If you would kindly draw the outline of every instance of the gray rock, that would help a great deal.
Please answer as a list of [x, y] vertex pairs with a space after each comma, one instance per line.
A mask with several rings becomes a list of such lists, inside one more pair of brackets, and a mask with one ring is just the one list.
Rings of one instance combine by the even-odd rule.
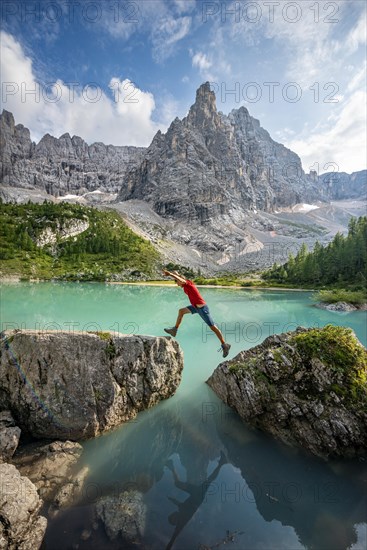
[[13, 465], [0, 463], [0, 548], [10, 550], [36, 550], [40, 548], [43, 539], [47, 524], [47, 519], [39, 515], [42, 504], [35, 487], [29, 479], [21, 476], [18, 470]]
[[54, 196], [73, 194], [79, 195], [97, 190], [109, 193], [115, 193], [119, 191], [122, 179], [126, 171], [132, 169], [141, 158], [145, 148], [126, 146], [105, 145], [101, 143], [95, 143], [89, 146], [84, 140], [77, 136], [71, 137], [66, 133], [58, 139], [47, 134], [43, 137], [37, 145], [31, 141], [29, 130], [20, 124], [16, 125], [12, 114], [4, 110], [0, 118], [1, 149], [0, 170], [0, 183], [9, 186], [13, 186], [31, 190], [37, 189]]
[[[246, 212], [262, 211], [269, 212], [303, 202], [314, 202], [318, 200], [329, 200], [333, 198], [333, 189], [327, 182], [321, 187], [319, 179], [304, 173], [299, 156], [281, 144], [274, 141], [266, 130], [261, 127], [259, 121], [251, 116], [245, 107], [236, 108], [227, 116], [217, 111], [215, 95], [207, 81], [197, 90], [195, 104], [191, 106], [188, 115], [182, 121], [176, 117], [165, 134], [158, 132], [138, 165], [125, 174], [118, 199], [123, 200], [141, 199], [147, 201], [158, 214], [165, 218], [197, 223], [203, 227], [220, 218], [225, 226], [230, 222], [241, 229], [246, 223]], [[366, 181], [366, 171], [352, 175], [361, 194]], [[273, 226], [266, 221], [267, 230], [275, 230]]]
[[[249, 350], [241, 352], [234, 358], [219, 365], [207, 382], [214, 391], [225, 403], [234, 408], [245, 421], [270, 433], [287, 444], [301, 446], [321, 457], [336, 456], [361, 456], [367, 454], [367, 384], [361, 379], [357, 390], [350, 387], [351, 382], [349, 376], [350, 369], [331, 368], [329, 364], [317, 357], [307, 357], [293, 338], [299, 334], [312, 330], [320, 332], [324, 329], [304, 329], [299, 327], [297, 331], [269, 337], [261, 344]], [[363, 354], [367, 359], [367, 352], [351, 331], [350, 335], [351, 343], [362, 349]]]
[[37, 246], [42, 247], [49, 244], [56, 244], [60, 238], [60, 240], [64, 240], [77, 235], [86, 231], [89, 227], [89, 223], [88, 219], [83, 220], [79, 219], [70, 219], [72, 220], [67, 220], [61, 225], [59, 220], [54, 221], [55, 229], [48, 227], [42, 230], [36, 241]]
[[357, 310], [358, 308], [351, 304], [344, 302], [338, 302], [336, 303], [329, 304], [325, 303], [320, 303], [316, 304], [317, 307], [323, 309], [330, 311], [342, 312], [346, 312], [353, 311]]
[[0, 461], [7, 461], [12, 458], [18, 446], [21, 433], [20, 428], [15, 425], [15, 422], [10, 412], [11, 411], [2, 411], [0, 414]]
[[6, 331], [2, 335], [1, 350], [0, 397], [7, 408], [11, 409], [20, 428], [38, 438], [71, 440], [85, 439], [96, 435], [136, 416], [138, 412], [150, 407], [174, 394], [180, 382], [183, 365], [183, 355], [178, 343], [170, 338], [110, 333], [87, 333], [52, 331], [41, 332], [24, 330], [20, 331]]
[[325, 190], [328, 196], [334, 200], [337, 200], [349, 198], [367, 198], [367, 188], [366, 186], [367, 170], [362, 170], [351, 174], [349, 174], [342, 172], [330, 172], [322, 174], [318, 178], [321, 188]]
[[97, 517], [103, 522], [108, 536], [112, 541], [121, 538], [126, 541], [138, 543], [144, 533], [145, 525], [146, 507], [143, 500], [143, 494], [134, 490], [132, 491], [125, 491], [116, 496], [109, 496], [103, 497], [97, 502], [96, 507]]
[[245, 211], [252, 210], [272, 211], [277, 207], [295, 204], [304, 200], [317, 200], [319, 193], [316, 183], [304, 174], [299, 157], [282, 145], [273, 141], [268, 133], [260, 127], [259, 121], [250, 116], [245, 106], [232, 111], [228, 117], [217, 111], [215, 95], [207, 81], [197, 90], [196, 101], [182, 121], [176, 117], [165, 134], [157, 133], [139, 166], [125, 174], [118, 200], [143, 199], [149, 203], [157, 213], [164, 217], [193, 222], [204, 225], [227, 216], [231, 222], [240, 227], [246, 223]]
[[24, 204], [29, 201], [33, 203], [37, 203], [42, 204], [45, 200], [54, 203], [58, 200], [55, 197], [39, 189], [24, 189], [24, 188], [5, 185], [0, 185], [0, 197], [3, 202], [8, 203], [10, 202], [18, 204]]
[[[0, 184], [32, 190], [37, 189], [55, 196], [70, 194], [80, 195], [97, 190], [111, 194], [121, 191], [121, 195], [141, 196], [143, 188], [154, 195], [154, 205], [157, 212], [176, 218], [189, 215], [190, 220], [207, 221], [211, 215], [221, 215], [238, 201], [243, 208], [273, 211], [275, 206], [292, 205], [305, 200], [329, 200], [366, 197], [366, 170], [350, 174], [334, 172], [319, 175], [315, 172], [306, 175], [296, 154], [272, 139], [245, 107], [235, 109], [227, 116], [217, 111], [215, 95], [207, 81], [197, 91], [195, 103], [183, 120], [175, 118], [166, 134], [157, 133], [149, 148], [106, 145], [102, 143], [87, 144], [81, 137], [64, 134], [58, 139], [46, 133], [37, 145], [31, 141], [29, 130], [21, 124], [16, 125], [12, 113], [4, 110], [0, 118], [1, 147], [0, 170]], [[171, 186], [175, 190], [171, 198], [168, 192]], [[165, 192], [159, 196], [160, 188]], [[183, 185], [178, 185], [178, 178]]]
[[83, 530], [80, 537], [82, 541], [86, 541], [87, 540], [91, 537], [92, 533], [92, 531], [90, 530], [85, 530], [87, 529]]
[[89, 468], [85, 466], [72, 476], [72, 480], [65, 484], [58, 490], [48, 511], [49, 516], [53, 518], [63, 509], [77, 504], [84, 496], [85, 481], [89, 473]]
[[[307, 229], [310, 219], [294, 220], [288, 225], [278, 211], [301, 202], [312, 202], [330, 199], [327, 191], [320, 186], [318, 179], [304, 174], [299, 156], [274, 140], [249, 113], [244, 106], [226, 116], [217, 111], [214, 93], [207, 82], [197, 90], [196, 101], [184, 119], [175, 118], [165, 134], [158, 132], [136, 167], [125, 174], [117, 201], [124, 201], [118, 208], [127, 212], [131, 202], [145, 201], [160, 219], [148, 225], [133, 212], [131, 221], [147, 232], [150, 238], [171, 239], [183, 247], [190, 247], [191, 261], [186, 259], [184, 251], [180, 252], [181, 260], [171, 251], [172, 260], [180, 264], [194, 266], [197, 253], [204, 272], [206, 267], [236, 271], [264, 268], [275, 262], [283, 263], [286, 259], [281, 257], [291, 240], [296, 247], [301, 237], [311, 248], [322, 229], [312, 235]], [[261, 253], [265, 243], [268, 247], [270, 230], [271, 254]]]

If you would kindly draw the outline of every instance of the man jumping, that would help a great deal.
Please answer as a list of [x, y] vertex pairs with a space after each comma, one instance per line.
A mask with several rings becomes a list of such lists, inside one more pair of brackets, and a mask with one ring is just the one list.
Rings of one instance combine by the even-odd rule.
[[221, 343], [221, 347], [219, 351], [223, 351], [223, 357], [227, 357], [231, 346], [230, 344], [226, 343], [220, 330], [215, 324], [210, 314], [209, 309], [204, 299], [200, 294], [195, 284], [191, 280], [187, 280], [177, 272], [170, 272], [166, 270], [162, 270], [164, 275], [172, 277], [175, 281], [184, 291], [188, 297], [191, 305], [179, 309], [175, 326], [171, 328], [164, 328], [165, 332], [175, 337], [184, 315], [188, 313], [195, 314], [197, 312], [204, 321], [217, 336]]

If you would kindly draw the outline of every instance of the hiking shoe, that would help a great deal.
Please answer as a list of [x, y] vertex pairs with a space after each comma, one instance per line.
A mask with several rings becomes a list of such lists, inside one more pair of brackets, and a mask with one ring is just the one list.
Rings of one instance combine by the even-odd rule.
[[231, 346], [230, 344], [224, 343], [223, 345], [222, 343], [221, 349], [223, 352], [223, 358], [227, 357], [229, 353]]
[[164, 331], [172, 336], [174, 336], [175, 337], [177, 333], [177, 328], [175, 327], [171, 327], [173, 328], [164, 328]]

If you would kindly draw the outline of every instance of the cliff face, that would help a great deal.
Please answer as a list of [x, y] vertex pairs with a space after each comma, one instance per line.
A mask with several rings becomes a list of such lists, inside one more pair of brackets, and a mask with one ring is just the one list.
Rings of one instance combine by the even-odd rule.
[[164, 337], [113, 335], [109, 333], [96, 333], [17, 331], [6, 331], [2, 336], [0, 382], [0, 400], [3, 409], [11, 410], [20, 428], [37, 438], [80, 439], [92, 437], [136, 416], [137, 412], [150, 407], [173, 394], [179, 385], [183, 366], [183, 354], [177, 342]]
[[188, 221], [196, 220], [201, 224], [228, 214], [232, 222], [243, 220], [246, 212], [256, 210], [271, 212], [275, 209], [290, 206], [300, 202], [366, 197], [366, 170], [352, 174], [336, 173], [321, 175], [304, 173], [299, 156], [273, 140], [267, 131], [261, 127], [259, 121], [251, 116], [245, 107], [236, 108], [227, 116], [217, 111], [215, 95], [207, 81], [197, 90], [195, 102], [184, 119], [175, 119], [165, 134], [158, 132], [148, 148], [106, 145], [97, 142], [89, 146], [81, 137], [65, 134], [58, 138], [46, 134], [38, 144], [32, 143], [29, 130], [20, 124], [16, 125], [12, 114], [4, 110], [0, 118], [1, 141], [0, 182], [3, 186], [39, 190], [56, 197], [71, 194], [80, 195], [98, 190], [109, 193], [119, 193], [118, 200], [141, 199], [148, 202], [155, 212], [166, 218]]
[[324, 189], [326, 196], [334, 200], [348, 199], [352, 198], [359, 199], [367, 199], [367, 170], [363, 170], [349, 174], [342, 172], [333, 172], [322, 174], [318, 179], [321, 188]]
[[29, 130], [25, 128], [20, 124], [16, 125], [12, 114], [4, 110], [0, 118], [1, 144], [0, 175], [1, 183], [8, 186], [42, 190], [54, 196], [69, 194], [82, 194], [90, 191], [99, 190], [115, 194], [120, 188], [124, 174], [138, 163], [145, 149], [136, 147], [105, 145], [101, 143], [95, 143], [89, 146], [81, 137], [64, 134], [58, 139], [46, 134], [37, 145], [31, 141]]
[[31, 142], [29, 130], [20, 124], [15, 125], [13, 115], [5, 110], [0, 118], [1, 132], [1, 149], [0, 176], [2, 185], [42, 190], [52, 195], [81, 194], [97, 190], [119, 194], [118, 200], [141, 199], [150, 203], [159, 215], [187, 221], [197, 220], [201, 223], [228, 213], [233, 220], [243, 217], [244, 212], [250, 210], [272, 211], [277, 208], [303, 202], [363, 196], [367, 171], [351, 174], [337, 173], [311, 176], [304, 173], [299, 156], [273, 140], [257, 119], [253, 118], [245, 107], [235, 109], [227, 116], [217, 111], [215, 95], [207, 82], [197, 90], [196, 100], [183, 120], [175, 118], [165, 135], [158, 131], [149, 148], [107, 146], [102, 143], [87, 144], [81, 137], [64, 134], [58, 139], [47, 133], [37, 145]]
[[190, 221], [195, 220], [203, 223], [227, 214], [235, 221], [244, 218], [246, 211], [256, 209], [270, 211], [277, 207], [291, 205], [301, 201], [316, 201], [320, 194], [313, 180], [304, 174], [299, 157], [282, 145], [273, 141], [267, 132], [260, 127], [259, 121], [250, 116], [245, 106], [233, 111], [227, 116], [217, 112], [214, 94], [207, 82], [198, 89], [195, 103], [191, 108], [186, 118], [174, 120], [164, 136], [159, 131], [145, 153], [141, 164], [125, 176], [118, 200], [142, 199], [150, 203], [155, 211], [162, 216]]
[[321, 457], [366, 455], [367, 451], [367, 386], [366, 382], [367, 366], [367, 352], [348, 328], [329, 326], [319, 329], [297, 329], [297, 331], [269, 337], [260, 345], [239, 354], [231, 360], [219, 365], [207, 382], [221, 399], [236, 410], [243, 420], [269, 433], [288, 444], [300, 446]]

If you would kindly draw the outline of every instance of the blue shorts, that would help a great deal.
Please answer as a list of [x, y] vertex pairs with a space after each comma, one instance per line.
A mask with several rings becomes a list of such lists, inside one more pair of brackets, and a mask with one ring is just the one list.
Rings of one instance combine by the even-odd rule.
[[195, 307], [195, 306], [190, 305], [186, 307], [191, 311], [192, 314], [198, 313], [200, 316], [209, 327], [214, 326], [214, 322], [211, 316], [209, 311], [209, 307], [206, 305], [200, 308]]

